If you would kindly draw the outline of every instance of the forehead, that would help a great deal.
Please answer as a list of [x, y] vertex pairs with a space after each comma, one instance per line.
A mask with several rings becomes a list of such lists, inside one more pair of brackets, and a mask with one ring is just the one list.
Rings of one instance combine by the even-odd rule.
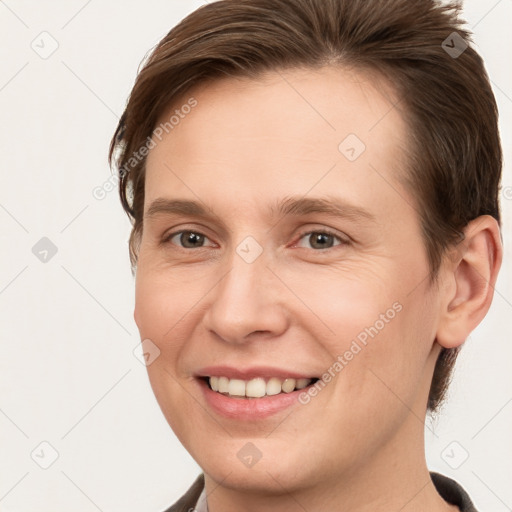
[[[289, 193], [303, 194], [313, 186], [324, 192], [343, 183], [347, 194], [357, 195], [356, 188], [379, 186], [375, 178], [379, 174], [380, 185], [386, 180], [396, 180], [398, 173], [404, 166], [404, 148], [407, 143], [407, 130], [403, 119], [395, 107], [397, 99], [391, 86], [376, 74], [358, 72], [337, 66], [315, 70], [298, 69], [267, 72], [256, 79], [225, 78], [201, 84], [183, 94], [160, 118], [159, 125], [168, 127], [147, 156], [146, 202], [161, 195], [163, 181], [175, 192], [193, 193], [195, 189], [204, 193], [204, 185], [208, 183], [208, 194], [215, 195], [215, 188], [237, 190], [242, 194], [250, 189], [254, 196], [268, 196], [285, 190]], [[192, 98], [198, 104], [192, 109], [184, 108]], [[168, 121], [175, 115], [171, 128]]]

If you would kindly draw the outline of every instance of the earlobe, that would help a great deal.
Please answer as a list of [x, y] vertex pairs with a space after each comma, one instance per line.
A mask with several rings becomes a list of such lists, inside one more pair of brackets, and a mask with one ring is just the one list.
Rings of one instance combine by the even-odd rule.
[[445, 288], [440, 319], [436, 336], [436, 340], [442, 347], [453, 348], [462, 344], [486, 315], [492, 301], [495, 285], [502, 260], [502, 246], [499, 225], [493, 217], [484, 215], [470, 222], [464, 230], [465, 237], [454, 252], [455, 256], [451, 260], [449, 269], [445, 269], [444, 278], [450, 280], [451, 284]]

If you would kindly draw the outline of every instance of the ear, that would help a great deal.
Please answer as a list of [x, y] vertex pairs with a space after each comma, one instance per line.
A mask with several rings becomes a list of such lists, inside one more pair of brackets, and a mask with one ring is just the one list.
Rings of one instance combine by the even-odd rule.
[[466, 339], [487, 314], [494, 294], [494, 288], [502, 261], [503, 253], [499, 226], [495, 218], [485, 215], [477, 218], [470, 222], [464, 230], [464, 239], [443, 263], [444, 268], [440, 276], [446, 284], [443, 291], [441, 315], [436, 336], [436, 340], [443, 348], [453, 348], [463, 344]]

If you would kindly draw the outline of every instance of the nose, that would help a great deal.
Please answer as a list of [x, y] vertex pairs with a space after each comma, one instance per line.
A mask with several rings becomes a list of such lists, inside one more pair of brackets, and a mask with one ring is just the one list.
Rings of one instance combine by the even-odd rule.
[[203, 317], [204, 326], [219, 338], [228, 343], [235, 344], [243, 344], [256, 339], [270, 339], [278, 336], [287, 330], [289, 320], [286, 307], [286, 290], [273, 273], [267, 266], [267, 261], [264, 256], [265, 252], [254, 262], [248, 263], [233, 251], [234, 253], [223, 276], [209, 294], [208, 308]]

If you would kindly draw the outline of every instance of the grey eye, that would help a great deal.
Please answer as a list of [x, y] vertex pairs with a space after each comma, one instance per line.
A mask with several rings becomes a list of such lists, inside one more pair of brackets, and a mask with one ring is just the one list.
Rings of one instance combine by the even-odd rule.
[[[318, 231], [313, 231], [302, 235], [301, 240], [307, 240], [309, 247], [299, 243], [299, 247], [304, 247], [316, 249], [328, 249], [336, 245], [340, 245], [343, 241], [337, 236], [328, 232]], [[335, 243], [335, 239], [339, 241], [339, 243]]]
[[184, 248], [194, 248], [203, 247], [206, 239], [207, 241], [207, 237], [199, 233], [192, 231], [182, 231], [177, 233], [176, 233], [170, 238], [170, 242], [174, 243]]

